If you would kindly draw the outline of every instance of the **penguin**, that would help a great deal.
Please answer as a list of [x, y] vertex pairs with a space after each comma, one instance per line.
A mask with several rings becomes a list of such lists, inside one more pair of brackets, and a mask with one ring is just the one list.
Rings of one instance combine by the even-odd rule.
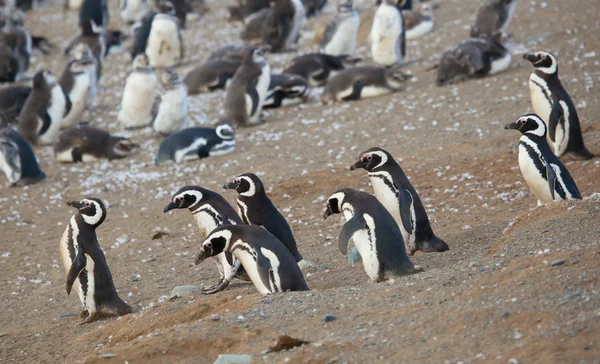
[[172, 4], [166, 0], [161, 8], [161, 12], [155, 15], [152, 20], [149, 33], [147, 37], [147, 43], [145, 51], [150, 61], [150, 66], [154, 68], [161, 68], [172, 67], [180, 63], [184, 56], [184, 46], [177, 18], [174, 15], [174, 10]]
[[404, 22], [400, 8], [403, 5], [405, 0], [382, 0], [374, 14], [373, 22], [370, 34], [371, 50], [371, 55], [374, 61], [378, 64], [385, 67], [401, 64], [406, 54], [406, 46]]
[[25, 85], [15, 85], [4, 88], [0, 90], [0, 112], [6, 119], [9, 124], [18, 125], [18, 117], [32, 89], [32, 87]]
[[[171, 202], [164, 208], [163, 212], [166, 213], [175, 209], [189, 209], [195, 219], [200, 235], [200, 241], [203, 242], [211, 232], [225, 221], [236, 225], [243, 224], [243, 222], [230, 204], [219, 194], [213, 191], [197, 186], [185, 186], [177, 191], [172, 197]], [[225, 289], [234, 277], [239, 274], [240, 262], [229, 251], [225, 251], [215, 256], [215, 261], [220, 275], [220, 279], [218, 283], [202, 290], [206, 294], [213, 294]]]
[[419, 272], [415, 267], [407, 255], [402, 235], [390, 214], [377, 199], [368, 193], [347, 188], [343, 188], [335, 192], [328, 198], [323, 216], [326, 220], [330, 215], [340, 213], [344, 215], [346, 222], [341, 229], [338, 240], [338, 248], [342, 254], [348, 255], [348, 242], [352, 239], [361, 256], [366, 273], [371, 280], [378, 282], [395, 277], [407, 275]]
[[269, 0], [237, 0], [237, 4], [233, 6], [228, 6], [228, 10], [229, 16], [228, 21], [244, 21], [245, 18], [265, 8], [269, 8]]
[[216, 126], [216, 128], [196, 127], [187, 128], [164, 138], [159, 146], [159, 150], [155, 159], [155, 165], [159, 165], [171, 161], [178, 164], [185, 161], [201, 159], [211, 156], [216, 156], [228, 154], [234, 151], [235, 147], [235, 133], [232, 125], [224, 122]]
[[577, 159], [590, 159], [595, 156], [585, 147], [579, 119], [575, 105], [567, 92], [562, 85], [558, 75], [558, 63], [556, 57], [548, 52], [541, 51], [533, 53], [527, 53], [522, 57], [533, 64], [534, 70], [531, 74], [529, 80], [530, 97], [534, 111], [547, 123], [549, 129], [547, 135], [549, 144], [558, 157], [568, 154]]
[[258, 225], [263, 227], [277, 238], [289, 251], [297, 263], [303, 260], [299, 252], [291, 229], [286, 220], [277, 209], [266, 194], [263, 183], [256, 174], [246, 173], [238, 176], [231, 182], [224, 184], [223, 188], [226, 190], [234, 190], [238, 192], [237, 203], [240, 215], [244, 223], [250, 225]]
[[289, 51], [299, 38], [301, 30], [306, 20], [306, 13], [301, 0], [274, 0], [273, 12], [266, 18], [262, 28], [262, 41], [270, 46], [272, 52], [276, 52]]
[[240, 38], [245, 41], [260, 41], [262, 38], [262, 27], [265, 22], [271, 15], [274, 9], [269, 7], [263, 9], [248, 16], [244, 19], [244, 28], [240, 34]]
[[367, 170], [377, 199], [389, 212], [398, 225], [407, 248], [411, 256], [418, 250], [424, 252], [443, 252], [449, 250], [448, 245], [433, 233], [426, 211], [418, 193], [404, 173], [402, 169], [390, 153], [381, 148], [375, 147], [361, 153], [357, 161], [351, 166], [350, 170], [362, 168]]
[[66, 290], [68, 296], [74, 287], [85, 309], [81, 315], [87, 313], [87, 317], [80, 324], [94, 322], [100, 315], [121, 316], [132, 312], [131, 307], [118, 296], [104, 253], [98, 242], [96, 230], [104, 221], [107, 213], [103, 202], [97, 198], [86, 198], [80, 201], [68, 201], [66, 205], [77, 209], [78, 213], [72, 216], [60, 240], [60, 252], [63, 264], [67, 273]]
[[62, 88], [55, 79], [50, 71], [40, 71], [33, 77], [33, 88], [23, 107], [19, 116], [18, 132], [29, 142], [36, 145], [49, 145], [54, 143], [64, 117], [70, 110], [70, 106], [67, 98]]
[[164, 136], [172, 134], [183, 128], [186, 122], [188, 110], [188, 93], [186, 85], [175, 71], [171, 69], [167, 69], [161, 76], [161, 84], [163, 91], [160, 97], [160, 102], [156, 116], [153, 122], [153, 126], [154, 130]]
[[119, 30], [107, 30], [104, 34], [105, 41], [106, 47], [104, 57], [108, 56], [110, 54], [118, 54], [122, 53], [124, 49], [123, 45], [128, 36]]
[[[191, 12], [192, 10], [190, 2], [192, 0], [170, 0], [174, 10], [174, 16], [178, 19], [180, 27], [184, 30], [186, 27], [186, 21], [188, 12]], [[157, 6], [155, 7], [160, 8], [160, 4], [161, 0], [154, 0]]]
[[264, 109], [275, 108], [300, 102], [306, 98], [310, 91], [307, 80], [300, 76], [291, 74], [277, 74], [275, 75], [271, 75], [270, 85], [264, 105]]
[[133, 36], [133, 39], [131, 51], [131, 55], [132, 61], [138, 55], [145, 54], [148, 43], [148, 38], [150, 34], [152, 23], [154, 19], [158, 13], [155, 11], [148, 11], [139, 21], [134, 23], [131, 27], [130, 32]]
[[440, 86], [457, 83], [466, 79], [475, 78], [479, 78], [505, 71], [510, 66], [511, 60], [511, 54], [499, 40], [499, 35], [492, 39], [471, 38], [460, 43], [454, 48], [444, 53], [438, 66], [438, 70], [436, 84]]
[[87, 45], [92, 52], [96, 60], [96, 80], [100, 80], [103, 62], [107, 48], [105, 39], [103, 33], [96, 30], [92, 20], [88, 19], [83, 21], [81, 28], [81, 34], [74, 38], [65, 49], [65, 55], [69, 55], [78, 44], [83, 43]]
[[226, 120], [234, 122], [238, 125], [245, 126], [250, 126], [264, 124], [265, 120], [259, 119], [267, 95], [270, 83], [270, 67], [265, 58], [261, 48], [251, 48], [246, 51], [243, 61], [234, 75], [228, 88], [224, 105], [226, 116]]
[[433, 10], [438, 6], [430, 3], [425, 3], [420, 6], [420, 11], [403, 10], [402, 13], [404, 21], [407, 40], [416, 39], [421, 37], [431, 32], [434, 26], [434, 19]]
[[132, 142], [127, 138], [121, 137], [111, 136], [108, 132], [91, 126], [86, 123], [79, 123], [62, 131], [59, 136], [57, 141], [54, 146], [54, 156], [56, 161], [66, 163], [85, 162], [96, 161], [102, 159], [106, 159], [111, 160], [124, 158], [132, 154], [139, 145]]
[[385, 68], [374, 66], [362, 66], [344, 70], [331, 79], [326, 86], [321, 96], [322, 103], [331, 103], [335, 101], [348, 101], [380, 96], [394, 92], [402, 88], [410, 77], [401, 71], [399, 67]]
[[569, 172], [552, 151], [547, 141], [546, 134], [546, 126], [543, 120], [536, 114], [528, 114], [522, 116], [514, 122], [506, 125], [505, 129], [516, 129], [523, 134], [519, 140], [519, 167], [527, 184], [538, 200], [538, 206], [559, 200], [580, 200], [581, 196], [575, 182]]
[[107, 0], [83, 0], [83, 1], [79, 9], [79, 25], [82, 26], [89, 20], [93, 21], [93, 22], [100, 32], [105, 29], [109, 22], [109, 13], [107, 4]]
[[315, 16], [321, 13], [327, 2], [327, 0], [302, 0], [302, 2], [306, 10], [306, 17], [310, 18], [311, 17]]
[[134, 23], [139, 21], [143, 18], [147, 11], [147, 0], [120, 0], [120, 16], [123, 22], [129, 25], [133, 25]]
[[59, 81], [59, 83], [71, 102], [71, 108], [69, 112], [62, 121], [61, 126], [63, 128], [73, 125], [81, 119], [87, 107], [93, 103], [96, 93], [96, 62], [92, 53], [88, 46], [83, 43], [79, 43], [74, 51], [74, 57], [66, 67]]
[[519, 0], [487, 0], [478, 10], [476, 17], [475, 24], [471, 27], [470, 34], [471, 38], [490, 38], [499, 33], [504, 34], [513, 16]]
[[360, 18], [358, 13], [352, 6], [352, 1], [341, 2], [337, 9], [337, 13], [327, 25], [320, 43], [321, 52], [331, 55], [337, 56], [344, 55], [352, 55], [355, 51], [360, 23]]
[[256, 47], [252, 45], [240, 44], [242, 45], [235, 44], [231, 44], [215, 49], [209, 56], [206, 62], [220, 60], [224, 60], [241, 63], [244, 57], [248, 50], [255, 48]]
[[239, 260], [256, 288], [262, 294], [268, 294], [291, 291], [305, 291], [309, 289], [300, 268], [295, 264], [295, 259], [286, 247], [270, 232], [258, 226], [244, 225], [224, 225], [213, 230], [202, 244], [202, 247], [196, 259], [196, 264], [200, 263], [208, 257], [214, 256], [225, 251], [229, 252]]
[[117, 119], [124, 128], [139, 128], [149, 125], [152, 121], [155, 115], [154, 110], [157, 82], [157, 77], [150, 66], [148, 57], [144, 54], [140, 54], [133, 60], [132, 67], [132, 71], [126, 80], [125, 86], [123, 90], [121, 105], [117, 117]]
[[309, 53], [294, 58], [286, 64], [282, 73], [291, 74], [295, 74], [301, 76], [307, 80], [310, 86], [323, 86], [336, 74], [345, 68], [344, 62], [352, 63], [356, 63], [358, 59], [349, 59], [347, 55], [334, 56], [323, 53]]
[[19, 72], [19, 60], [15, 55], [12, 48], [0, 37], [0, 83], [10, 83], [15, 82], [23, 76]]
[[191, 96], [193, 94], [206, 93], [225, 88], [227, 84], [232, 78], [242, 62], [225, 60], [216, 60], [214, 61], [208, 61], [189, 71], [184, 78], [184, 82], [188, 88], [188, 92]]
[[45, 173], [41, 170], [33, 150], [27, 141], [16, 131], [2, 119], [0, 127], [0, 169], [6, 176], [11, 186], [23, 186], [43, 181], [46, 177]]
[[81, 8], [83, 1], [84, 0], [64, 0], [64, 5], [65, 9], [72, 10], [78, 10]]
[[6, 45], [13, 50], [13, 53], [18, 62], [18, 71], [16, 81], [20, 80], [29, 68], [32, 49], [32, 36], [23, 25], [24, 23], [24, 15], [19, 9], [14, 9], [9, 12], [9, 16], [1, 32], [2, 38]]

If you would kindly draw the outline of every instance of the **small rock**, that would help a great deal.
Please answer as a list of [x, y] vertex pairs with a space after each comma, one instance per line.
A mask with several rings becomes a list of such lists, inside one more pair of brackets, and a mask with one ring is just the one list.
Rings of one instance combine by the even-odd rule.
[[172, 235], [167, 232], [163, 231], [158, 231], [152, 236], [152, 240], [156, 240], [166, 236], [169, 236]]
[[1, 332], [0, 333], [0, 337], [3, 337], [9, 335], [7, 333]]
[[266, 351], [266, 353], [277, 352], [285, 350], [289, 350], [296, 347], [304, 345], [310, 343], [301, 339], [293, 338], [287, 335], [283, 335], [277, 338], [277, 342]]
[[116, 357], [116, 354], [109, 353], [106, 353], [102, 354], [97, 355], [101, 358], [111, 358]]
[[564, 264], [566, 262], [563, 260], [554, 260], [553, 262], [552, 260], [551, 266], [559, 266]]
[[62, 318], [77, 317], [78, 315], [70, 313], [66, 313], [68, 314], [62, 314], [61, 313], [60, 318]]
[[512, 358], [508, 360], [508, 363], [511, 364], [518, 364], [518, 360], [514, 358]]
[[141, 275], [137, 274], [133, 274], [135, 275], [132, 275], [132, 281], [140, 281], [141, 279]]
[[224, 354], [220, 354], [214, 364], [250, 364], [252, 361], [252, 356], [250, 355], [244, 355]]
[[357, 248], [355, 247], [354, 247], [350, 249], [347, 254], [347, 259], [349, 264], [354, 265], [362, 260], [362, 258]]
[[301, 271], [303, 272], [308, 269], [315, 266], [312, 262], [305, 259], [302, 259], [299, 263], [298, 261], [298, 265]]
[[172, 291], [169, 297], [170, 298], [180, 297], [184, 297], [188, 295], [192, 292], [199, 290], [199, 286], [189, 285], [185, 285], [181, 286], [176, 286]]
[[333, 321], [337, 319], [335, 315], [331, 314], [328, 314], [324, 316], [322, 320], [324, 322], [329, 322]]

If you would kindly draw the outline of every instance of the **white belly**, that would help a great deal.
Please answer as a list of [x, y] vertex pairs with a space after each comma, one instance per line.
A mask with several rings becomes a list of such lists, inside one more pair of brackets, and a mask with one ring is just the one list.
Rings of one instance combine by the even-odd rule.
[[[64, 232], [61, 238], [59, 248], [64, 268], [66, 273], [68, 273], [71, 267], [72, 263], [69, 253], [69, 244], [68, 233], [69, 227], [67, 227]], [[72, 238], [71, 240], [74, 244], [73, 248], [76, 256], [78, 252], [78, 246], [76, 242], [79, 232], [77, 225], [75, 221], [74, 215], [69, 221], [69, 225], [72, 229]], [[85, 307], [86, 305], [85, 297], [81, 288], [79, 277], [74, 282], [72, 289], [76, 291], [80, 299], [82, 305]]]
[[[377, 255], [377, 248], [375, 243], [369, 237], [367, 229], [359, 230], [354, 234], [352, 239], [362, 258], [363, 265], [366, 273], [372, 280], [377, 281], [379, 276], [379, 263]], [[371, 227], [373, 234], [375, 234], [373, 220], [370, 216], [365, 214], [363, 216], [368, 225]], [[346, 210], [343, 211], [346, 222], [353, 217], [353, 214]]]
[[94, 299], [95, 287], [94, 270], [95, 264], [92, 258], [87, 254], [85, 254], [86, 258], [86, 262], [87, 280], [88, 278], [87, 287], [87, 291], [84, 299], [85, 301], [85, 306], [88, 311], [90, 315], [97, 311], [96, 303]]
[[87, 106], [90, 91], [91, 83], [90, 77], [88, 73], [83, 73], [76, 76], [75, 78], [73, 87], [69, 94], [69, 97], [72, 103], [71, 110], [63, 120], [61, 126], [63, 128], [70, 126], [80, 121]]
[[68, 5], [69, 9], [73, 10], [78, 9], [80, 8], [83, 2], [83, 0], [68, 0]]
[[156, 86], [156, 76], [152, 73], [149, 74], [134, 72], [127, 79], [122, 98], [121, 107], [117, 118], [125, 128], [134, 128], [146, 126], [152, 121], [152, 107], [154, 102]]
[[540, 174], [536, 168], [532, 160], [529, 156], [526, 149], [521, 144], [519, 147], [519, 166], [525, 180], [530, 189], [542, 204], [548, 203], [552, 201], [552, 199], [548, 182]]
[[427, 34], [432, 31], [434, 24], [433, 19], [429, 19], [421, 22], [413, 28], [409, 29], [406, 30], [406, 39], [415, 39], [423, 36]]
[[[543, 80], [533, 73], [532, 73], [529, 80], [530, 96], [533, 108], [536, 114], [539, 116], [548, 124], [549, 117], [551, 112], [552, 105], [552, 101], [549, 101], [545, 96], [543, 88], [546, 82]], [[551, 97], [552, 94], [546, 89], [547, 94]]]
[[150, 64], [153, 68], [157, 67], [159, 68], [175, 66], [181, 61], [181, 47], [178, 27], [175, 21], [169, 17], [164, 17], [160, 14], [155, 17], [152, 23], [151, 30], [148, 39], [146, 53], [149, 58]]
[[[17, 168], [13, 169], [13, 166], [7, 161], [7, 157], [5, 153], [0, 152], [0, 169], [6, 176], [10, 184], [14, 184], [20, 180], [22, 172], [21, 173], [21, 168]], [[15, 149], [18, 149], [15, 144]]]
[[359, 15], [355, 13], [353, 17], [344, 21], [339, 27], [329, 43], [324, 47], [323, 52], [332, 55], [353, 55], [357, 42], [358, 30], [360, 23]]
[[[266, 98], [267, 97], [270, 81], [270, 66], [267, 64], [265, 64], [262, 69], [261, 75], [259, 77], [258, 81], [256, 85], [256, 89], [258, 96], [258, 106], [255, 111], [255, 114], [249, 115], [251, 122], [257, 121], [259, 117]], [[249, 103], [247, 97], [247, 109]]]
[[501, 58], [491, 62], [491, 68], [489, 74], [495, 74], [503, 71], [507, 69], [509, 66], [511, 62], [511, 56], [510, 52], [507, 51], [505, 55]]
[[361, 98], [366, 98], [377, 97], [383, 95], [388, 94], [392, 92], [389, 88], [385, 87], [375, 86], [366, 86], [362, 88], [361, 93]]
[[72, 152], [73, 148], [74, 147], [70, 147], [70, 148], [57, 152], [55, 156], [55, 160], [58, 162], [62, 162], [67, 163], [73, 162]]
[[50, 117], [51, 121], [50, 127], [48, 129], [44, 134], [39, 137], [38, 143], [42, 145], [49, 145], [54, 143], [61, 126], [64, 115], [66, 104], [66, 99], [61, 86], [57, 84], [52, 87], [51, 94], [50, 106], [47, 111]]
[[204, 138], [198, 138], [191, 144], [187, 147], [176, 151], [174, 157], [175, 163], [179, 163], [183, 161], [194, 160], [199, 158], [197, 153], [190, 155], [185, 155], [193, 151], [195, 151], [201, 147], [207, 144], [207, 140]]
[[187, 90], [184, 84], [175, 89], [167, 91], [162, 97], [158, 112], [154, 121], [154, 129], [161, 134], [171, 134], [177, 132], [183, 127], [186, 120], [188, 110], [187, 95]]
[[389, 66], [401, 62], [400, 45], [402, 29], [402, 20], [398, 11], [395, 7], [385, 4], [381, 4], [378, 8], [375, 14], [370, 36], [371, 42], [371, 55], [378, 64], [385, 66]]
[[239, 260], [253, 283], [257, 289], [261, 294], [270, 294], [271, 290], [263, 283], [258, 272], [256, 263], [253, 256], [249, 253], [241, 249], [237, 249], [234, 253], [235, 257]]
[[564, 119], [564, 127], [558, 122], [555, 129], [555, 134], [554, 136], [555, 140], [553, 143], [548, 133], [547, 138], [549, 144], [553, 150], [556, 155], [560, 157], [564, 154], [567, 148], [569, 140], [570, 116], [568, 105], [564, 101], [560, 100], [559, 104], [563, 111]]

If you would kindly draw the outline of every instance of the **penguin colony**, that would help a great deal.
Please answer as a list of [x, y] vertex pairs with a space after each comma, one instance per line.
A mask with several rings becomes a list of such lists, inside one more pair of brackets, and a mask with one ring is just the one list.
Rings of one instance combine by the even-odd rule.
[[[420, 38], [434, 29], [433, 3], [423, 3], [419, 10], [401, 10], [406, 1], [379, 0], [373, 10], [373, 23], [369, 34], [371, 59], [364, 62], [355, 56], [361, 19], [351, 0], [340, 0], [318, 43], [318, 52], [309, 51], [290, 57], [280, 73], [273, 73], [266, 53], [296, 52], [308, 16], [318, 16], [326, 1], [277, 0], [240, 2], [229, 8], [230, 20], [245, 23], [241, 38], [260, 43], [222, 46], [181, 78], [176, 68], [186, 57], [182, 30], [191, 7], [186, 1], [120, 0], [121, 21], [131, 26], [131, 71], [125, 80], [117, 119], [123, 129], [153, 128], [156, 138], [163, 138], [154, 161], [157, 166], [168, 162], [177, 163], [235, 152], [235, 127], [250, 127], [266, 123], [262, 109], [309, 101], [311, 88], [323, 88], [320, 99], [323, 104], [363, 99], [401, 91], [412, 74], [403, 70], [411, 53], [405, 40]], [[2, 30], [0, 46], [0, 82], [28, 81], [28, 85], [11, 85], [0, 91], [0, 167], [12, 186], [41, 182], [46, 178], [33, 152], [52, 144], [56, 162], [86, 162], [100, 159], [117, 160], [133, 154], [139, 145], [124, 137], [114, 136], [84, 120], [102, 92], [102, 68], [111, 62], [110, 47], [119, 46], [125, 37], [120, 30], [108, 30], [109, 14], [106, 0], [67, 0], [64, 9], [78, 10], [80, 31], [64, 51], [69, 60], [60, 77], [45, 69], [28, 76], [33, 38], [26, 29], [22, 11], [8, 4], [1, 12]], [[196, 265], [213, 256], [221, 278], [217, 283], [202, 289], [203, 294], [213, 294], [225, 289], [234, 278], [252, 282], [260, 294], [309, 290], [301, 270], [309, 266], [286, 219], [269, 198], [262, 180], [248, 171], [225, 183], [223, 189], [237, 191], [237, 211], [217, 192], [198, 186], [185, 186], [173, 194], [163, 212], [188, 208], [195, 221], [202, 241], [197, 241]], [[361, 152], [349, 170], [365, 169], [373, 187], [373, 193], [344, 188], [329, 193], [323, 218], [340, 213], [345, 220], [338, 237], [338, 250], [346, 256], [351, 241], [357, 248], [367, 276], [375, 282], [421, 272], [410, 259], [416, 252], [437, 253], [449, 250], [450, 246], [434, 232], [420, 196], [392, 154], [377, 146]], [[555, 201], [582, 199], [574, 179], [559, 158], [566, 155], [585, 160], [595, 157], [584, 145], [581, 123], [574, 103], [558, 78], [558, 58], [548, 51], [535, 51], [522, 56], [534, 66], [528, 82], [533, 113], [524, 114], [504, 128], [519, 131], [518, 164], [525, 181], [541, 205]], [[58, 245], [66, 274], [66, 293], [76, 290], [84, 310], [84, 322], [90, 322], [102, 315], [123, 315], [133, 312], [129, 305], [119, 297], [108, 264], [96, 234], [109, 213], [101, 199], [90, 197], [66, 203], [78, 211], [71, 218]], [[440, 86], [500, 73], [510, 68], [512, 56], [503, 40], [519, 0], [487, 0], [479, 10], [469, 37], [440, 56], [435, 83]], [[225, 88], [222, 115], [213, 128], [191, 126], [188, 99], [193, 94], [213, 92]], [[44, 38], [34, 37], [41, 52]]]

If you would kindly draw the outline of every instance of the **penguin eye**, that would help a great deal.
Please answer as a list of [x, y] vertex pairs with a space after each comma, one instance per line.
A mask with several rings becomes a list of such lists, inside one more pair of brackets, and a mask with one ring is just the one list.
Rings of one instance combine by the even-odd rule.
[[366, 159], [368, 160], [366, 161], [371, 161], [372, 160], [372, 156], [370, 155], [369, 156], [368, 155]]
[[210, 242], [206, 242], [204, 245], [205, 248], [212, 249], [212, 243]]
[[90, 203], [87, 201], [85, 201], [84, 204], [87, 208], [88, 207], [90, 206]]
[[241, 179], [240, 178], [236, 178], [235, 181], [235, 183], [239, 185], [241, 183]]

